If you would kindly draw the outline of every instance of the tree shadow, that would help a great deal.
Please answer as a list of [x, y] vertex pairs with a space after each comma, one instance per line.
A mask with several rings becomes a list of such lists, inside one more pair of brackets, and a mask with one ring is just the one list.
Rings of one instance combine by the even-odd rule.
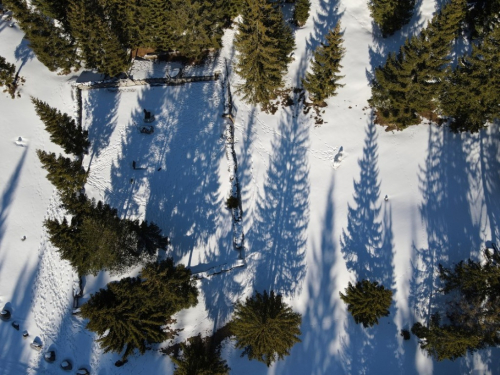
[[309, 130], [304, 119], [296, 119], [290, 110], [284, 110], [271, 147], [274, 151], [270, 158], [268, 170], [265, 179], [263, 190], [258, 196], [254, 214], [254, 220], [247, 236], [251, 252], [259, 254], [251, 261], [255, 261], [254, 284], [256, 290], [273, 290], [278, 293], [289, 296], [299, 292], [306, 271], [305, 262], [305, 251], [307, 239], [306, 231], [309, 219], [309, 170], [307, 158], [307, 149], [309, 138]]
[[16, 77], [18, 76], [21, 70], [24, 66], [24, 65], [35, 57], [35, 55], [29, 45], [29, 41], [27, 39], [23, 38], [20, 44], [16, 47], [15, 52], [14, 54], [17, 61], [21, 61], [21, 65], [19, 66], [17, 71], [16, 73]]
[[310, 301], [307, 306], [302, 318], [301, 337], [302, 342], [295, 345], [292, 349], [291, 354], [285, 361], [281, 361], [276, 364], [276, 373], [283, 374], [308, 374], [313, 375], [343, 373], [347, 373], [347, 366], [342, 349], [342, 342], [345, 335], [341, 322], [345, 317], [344, 309], [339, 302], [335, 269], [338, 259], [337, 251], [335, 243], [335, 229], [334, 222], [335, 208], [333, 196], [334, 192], [334, 179], [332, 179], [328, 192], [320, 244], [315, 246], [311, 249], [312, 259], [308, 267], [307, 288]]
[[26, 146], [23, 151], [22, 155], [18, 162], [13, 174], [7, 182], [1, 196], [0, 205], [0, 245], [2, 241], [5, 234], [6, 228], [6, 223], [9, 213], [10, 207], [12, 203], [14, 198], [15, 192], [19, 183], [20, 176], [25, 162], [28, 149]]
[[[355, 273], [355, 280], [360, 281], [366, 279], [377, 282], [395, 293], [394, 260], [394, 251], [392, 224], [392, 215], [390, 201], [385, 202], [383, 212], [380, 202], [380, 183], [378, 179], [378, 152], [376, 128], [371, 121], [367, 127], [363, 155], [358, 163], [360, 167], [360, 177], [358, 181], [354, 181], [354, 206], [348, 205], [347, 227], [342, 233], [340, 241], [341, 251], [345, 260], [348, 270]], [[356, 325], [350, 316], [346, 323], [347, 338], [343, 345], [349, 373], [366, 373], [378, 368], [391, 369], [390, 372], [401, 372], [403, 368], [404, 351], [402, 354], [397, 341], [398, 330], [393, 321], [397, 313], [397, 306], [393, 303], [389, 309], [390, 313], [389, 318], [381, 318], [378, 325], [365, 329], [360, 325]]]
[[88, 130], [88, 136], [91, 143], [89, 150], [88, 163], [90, 169], [94, 157], [100, 156], [101, 152], [109, 146], [110, 138], [117, 124], [117, 110], [120, 99], [119, 91], [111, 91], [107, 89], [95, 89], [91, 90], [82, 90], [82, 99], [83, 115], [82, 124], [83, 128]]

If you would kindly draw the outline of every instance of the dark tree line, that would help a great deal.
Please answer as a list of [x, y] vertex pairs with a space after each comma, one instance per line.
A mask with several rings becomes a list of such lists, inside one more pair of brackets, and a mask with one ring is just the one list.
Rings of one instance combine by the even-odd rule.
[[451, 0], [431, 21], [421, 33], [408, 39], [398, 52], [390, 54], [385, 64], [375, 69], [375, 78], [372, 83], [372, 97], [369, 102], [376, 110], [378, 122], [401, 129], [411, 125], [420, 123], [422, 117], [434, 119], [439, 115], [443, 118], [448, 119], [452, 130], [474, 132], [484, 127], [486, 122], [499, 117], [500, 110], [497, 104], [500, 100], [500, 93], [496, 88], [500, 79], [498, 55], [500, 39], [499, 23], [488, 22], [493, 18], [475, 16], [474, 21], [489, 24], [488, 28], [482, 28], [482, 33], [473, 46], [471, 55], [460, 58], [458, 66], [454, 68], [450, 63], [451, 48], [456, 38], [466, 27], [467, 16], [471, 11], [465, 0]]
[[207, 50], [220, 48], [223, 28], [231, 25], [231, 21], [240, 11], [244, 0], [55, 0], [34, 0], [30, 8], [24, 0], [5, 0], [4, 5], [13, 12], [39, 60], [52, 71], [59, 70], [65, 73], [82, 65], [113, 77], [126, 70], [129, 58], [127, 52], [140, 48], [149, 48], [159, 51], [168, 52], [175, 51], [187, 59], [193, 61], [198, 61], [203, 58]]

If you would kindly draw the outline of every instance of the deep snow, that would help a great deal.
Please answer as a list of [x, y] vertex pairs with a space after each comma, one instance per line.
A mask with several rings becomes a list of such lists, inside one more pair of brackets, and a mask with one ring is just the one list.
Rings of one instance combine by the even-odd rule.
[[[326, 123], [319, 127], [298, 107], [281, 108], [273, 117], [245, 104], [235, 96], [235, 142], [243, 205], [246, 267], [199, 281], [199, 306], [177, 314], [178, 325], [185, 328], [180, 339], [220, 327], [230, 319], [233, 303], [257, 290], [273, 288], [286, 296], [289, 303], [303, 315], [301, 343], [294, 346], [289, 357], [269, 368], [241, 357], [229, 342], [222, 351], [234, 374], [395, 374], [500, 374], [497, 348], [484, 350], [460, 360], [436, 363], [419, 350], [415, 336], [404, 342], [398, 331], [426, 318], [443, 301], [437, 293], [436, 267], [440, 263], [448, 265], [468, 257], [477, 258], [486, 241], [497, 241], [500, 190], [498, 145], [500, 140], [498, 123], [475, 135], [450, 133], [446, 128], [423, 124], [394, 134], [374, 125], [367, 104], [370, 77], [389, 51], [397, 50], [406, 36], [419, 30], [442, 1], [421, 0], [412, 21], [394, 36], [384, 41], [373, 28], [365, 0], [339, 1], [312, 0], [312, 13], [305, 27], [296, 31], [297, 47], [287, 77], [288, 86], [298, 86], [308, 66], [311, 55], [325, 33], [341, 19], [347, 53], [343, 61], [344, 87], [330, 100], [323, 116]], [[170, 87], [140, 87], [83, 91], [84, 125], [89, 128], [92, 146], [84, 164], [91, 166], [87, 194], [110, 203], [124, 216], [156, 221], [171, 238], [174, 259], [192, 267], [195, 272], [236, 261], [239, 253], [232, 249], [231, 214], [223, 206], [231, 188], [224, 139], [224, 91], [221, 81]], [[18, 66], [26, 79], [19, 100], [0, 95], [2, 136], [0, 250], [0, 307], [9, 306], [20, 325], [20, 332], [0, 321], [0, 374], [64, 374], [58, 363], [67, 358], [77, 367], [85, 365], [95, 374], [157, 374], [173, 372], [169, 359], [155, 351], [132, 357], [124, 367], [115, 368], [116, 354], [103, 354], [80, 319], [71, 316], [73, 286], [78, 279], [67, 262], [63, 262], [47, 240], [42, 224], [44, 218], [61, 216], [56, 195], [38, 161], [35, 149], [61, 152], [49, 139], [28, 98], [33, 95], [72, 115], [76, 109], [71, 86], [79, 78], [80, 72], [61, 77], [48, 71], [34, 57], [18, 29], [0, 21], [0, 54]], [[367, 330], [353, 323], [337, 293], [358, 277], [378, 280], [395, 292], [390, 315], [373, 328]], [[220, 57], [203, 68], [185, 70], [195, 75], [224, 69], [224, 59], [233, 64], [236, 58], [231, 43], [235, 30], [228, 30]], [[178, 67], [142, 63], [135, 66], [132, 74], [136, 79], [175, 71]], [[142, 108], [151, 109], [157, 118], [154, 135], [140, 134], [134, 124], [142, 122]], [[57, 352], [57, 363], [47, 364], [40, 353], [28, 348], [35, 336]], [[84, 300], [114, 277], [103, 273], [86, 279]], [[233, 88], [239, 80], [233, 72], [229, 78]], [[132, 170], [132, 160], [146, 170]], [[21, 338], [24, 328], [31, 333], [28, 339]]]

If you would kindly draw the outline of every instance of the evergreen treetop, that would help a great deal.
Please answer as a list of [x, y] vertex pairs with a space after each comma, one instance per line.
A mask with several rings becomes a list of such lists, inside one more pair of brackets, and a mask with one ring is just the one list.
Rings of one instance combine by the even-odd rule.
[[345, 53], [345, 49], [342, 45], [343, 41], [339, 22], [334, 29], [329, 32], [325, 37], [327, 43], [321, 43], [314, 53], [314, 59], [312, 62], [312, 73], [306, 73], [306, 77], [302, 82], [306, 90], [308, 90], [311, 98], [315, 104], [322, 104], [327, 97], [335, 96], [337, 88], [344, 86], [337, 81], [345, 76], [338, 75], [342, 66], [340, 62]]
[[409, 22], [412, 16], [415, 4], [415, 0], [369, 0], [368, 4], [373, 20], [380, 28], [384, 38], [392, 35], [402, 27]]
[[365, 328], [378, 324], [378, 318], [390, 315], [389, 314], [389, 308], [392, 302], [392, 291], [385, 289], [384, 286], [378, 284], [378, 282], [371, 282], [367, 280], [358, 281], [354, 287], [350, 282], [349, 282], [344, 294], [339, 292], [341, 300], [347, 304], [348, 310], [352, 315], [357, 324], [362, 323]]
[[290, 351], [294, 344], [300, 341], [299, 337], [300, 333], [301, 315], [292, 311], [290, 307], [283, 303], [281, 295], [277, 295], [272, 291], [268, 294], [265, 290], [263, 294], [257, 293], [252, 297], [247, 298], [245, 303], [238, 302], [235, 307], [234, 317], [231, 323], [231, 331], [236, 337], [236, 347], [244, 350], [243, 355], [247, 355], [250, 360], [255, 359], [266, 364], [268, 367], [277, 360], [282, 360]]
[[304, 25], [305, 25], [306, 22], [309, 16], [310, 8], [311, 4], [310, 0], [297, 0], [295, 4], [294, 12], [293, 15], [293, 19], [296, 25], [300, 27]]

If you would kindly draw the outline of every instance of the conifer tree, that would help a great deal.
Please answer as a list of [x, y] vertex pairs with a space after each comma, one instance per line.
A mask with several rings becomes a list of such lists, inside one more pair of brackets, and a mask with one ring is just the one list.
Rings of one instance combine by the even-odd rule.
[[500, 101], [500, 93], [498, 89], [500, 82], [500, 64], [498, 58], [498, 51], [500, 47], [500, 25], [497, 24], [490, 33], [485, 35], [482, 43], [473, 47], [471, 55], [460, 59], [458, 67], [454, 71], [448, 70], [448, 77], [440, 96], [441, 109], [444, 115], [451, 117], [450, 128], [455, 131], [465, 131], [476, 132], [486, 126], [486, 122], [491, 122], [496, 118], [500, 118], [500, 109], [498, 105]]
[[229, 368], [225, 360], [221, 359], [220, 354], [220, 346], [216, 347], [210, 343], [210, 338], [204, 340], [200, 335], [188, 339], [188, 343], [181, 343], [180, 347], [183, 355], [177, 357], [173, 356], [171, 358], [175, 366], [174, 375], [229, 375]]
[[297, 0], [295, 6], [293, 15], [293, 19], [296, 25], [300, 27], [304, 25], [305, 25], [306, 22], [309, 16], [310, 8], [311, 5], [310, 0]]
[[18, 21], [21, 28], [26, 34], [26, 38], [29, 40], [31, 48], [39, 60], [51, 71], [56, 71], [60, 69], [63, 74], [68, 74], [73, 68], [77, 69], [80, 65], [76, 53], [76, 47], [73, 38], [62, 29], [56, 26], [52, 20], [37, 10], [30, 10], [24, 1], [20, 0], [7, 0], [5, 5], [12, 10], [14, 16]]
[[16, 80], [16, 75], [15, 71], [16, 69], [15, 65], [8, 62], [6, 60], [4, 57], [0, 56], [0, 86], [5, 86], [7, 91], [13, 99], [15, 96], [15, 91], [17, 87]]
[[[81, 312], [83, 317], [89, 320], [87, 328], [100, 336], [98, 341], [106, 352], [123, 353], [124, 360], [136, 349], [143, 354], [147, 348], [148, 344], [161, 342], [174, 337], [178, 332], [168, 327], [175, 322], [170, 316], [181, 310], [195, 305], [197, 300], [197, 290], [194, 282], [190, 277], [190, 271], [182, 266], [175, 267], [170, 259], [150, 268], [145, 281], [140, 277], [122, 279], [118, 282], [112, 282], [107, 285], [107, 289], [103, 289], [92, 295], [88, 302], [82, 306]], [[189, 293], [177, 294], [179, 290], [185, 290]], [[160, 270], [162, 273], [155, 273], [154, 270]], [[163, 294], [158, 294], [159, 288]]]
[[389, 308], [392, 302], [392, 291], [385, 289], [384, 286], [378, 284], [378, 282], [371, 282], [367, 280], [362, 280], [354, 286], [349, 282], [344, 294], [339, 292], [341, 299], [348, 305], [348, 310], [352, 315], [357, 324], [362, 323], [365, 328], [378, 324], [378, 319], [389, 315]]
[[434, 314], [431, 320], [429, 327], [425, 327], [420, 323], [415, 323], [411, 330], [420, 340], [420, 348], [426, 352], [430, 356], [439, 361], [447, 359], [453, 360], [466, 355], [468, 351], [472, 352], [480, 347], [480, 338], [473, 333], [465, 331], [459, 327], [455, 327], [450, 325], [440, 325], [439, 322], [440, 319], [439, 314]]
[[32, 102], [39, 117], [45, 125], [45, 129], [51, 134], [50, 138], [52, 142], [61, 146], [65, 152], [80, 157], [85, 153], [90, 145], [88, 138], [88, 131], [82, 129], [81, 125], [77, 125], [75, 121], [69, 116], [60, 112], [56, 109], [51, 107], [46, 103], [36, 98], [32, 98]]
[[71, 0], [70, 11], [68, 14], [68, 21], [71, 28], [71, 33], [76, 40], [80, 51], [85, 62], [85, 66], [96, 70], [110, 77], [114, 77], [119, 74], [127, 70], [128, 65], [126, 49], [120, 43], [119, 39], [111, 26], [103, 9], [97, 0]]
[[340, 62], [344, 54], [345, 50], [342, 45], [343, 41], [339, 22], [334, 29], [329, 32], [325, 38], [327, 43], [322, 43], [316, 50], [314, 54], [314, 59], [312, 62], [312, 73], [306, 73], [306, 78], [302, 81], [305, 89], [309, 92], [310, 96], [314, 103], [318, 105], [323, 104], [325, 99], [331, 96], [335, 96], [337, 88], [345, 85], [339, 84], [338, 80], [344, 77], [338, 74], [342, 66]]
[[73, 161], [60, 155], [57, 158], [55, 153], [48, 153], [41, 150], [37, 150], [37, 154], [44, 169], [48, 171], [47, 178], [58, 190], [61, 195], [75, 194], [82, 189], [86, 181], [87, 174], [82, 166], [80, 161]]
[[392, 35], [402, 27], [409, 22], [412, 16], [415, 4], [415, 0], [369, 0], [369, 7], [373, 20], [380, 28], [384, 38]]
[[236, 347], [244, 350], [243, 355], [247, 355], [250, 360], [255, 359], [266, 364], [268, 367], [277, 360], [282, 360], [285, 356], [289, 355], [291, 349], [295, 343], [300, 342], [299, 337], [300, 333], [301, 315], [292, 311], [292, 309], [282, 301], [281, 295], [277, 295], [272, 291], [268, 294], [265, 290], [263, 294], [257, 292], [255, 296], [247, 298], [245, 303], [238, 302], [235, 307], [234, 317], [231, 323], [231, 331], [236, 337]]
[[281, 11], [265, 0], [247, 0], [242, 12], [242, 20], [238, 25], [238, 31], [235, 42], [235, 46], [240, 55], [238, 60], [237, 72], [246, 81], [238, 87], [238, 91], [243, 94], [244, 99], [249, 103], [267, 105], [271, 99], [275, 97], [275, 91], [282, 86], [282, 78], [290, 60], [289, 55], [293, 48], [294, 43], [290, 28], [285, 25]]

